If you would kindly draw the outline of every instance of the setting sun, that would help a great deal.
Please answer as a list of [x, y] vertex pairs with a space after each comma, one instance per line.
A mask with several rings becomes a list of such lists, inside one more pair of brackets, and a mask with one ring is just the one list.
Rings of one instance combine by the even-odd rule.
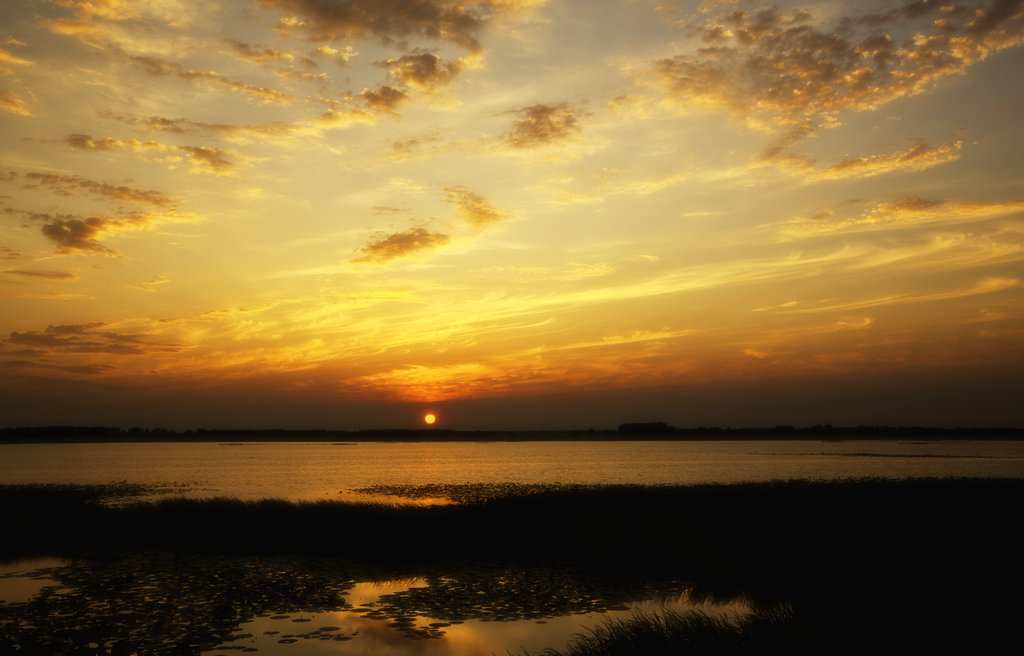
[[424, 422], [429, 425], [433, 425], [437, 420], [436, 414], [429, 413], [424, 416]]

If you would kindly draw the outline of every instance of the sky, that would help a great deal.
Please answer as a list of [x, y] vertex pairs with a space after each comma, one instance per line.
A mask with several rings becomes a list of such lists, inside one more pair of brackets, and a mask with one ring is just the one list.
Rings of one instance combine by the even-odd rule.
[[18, 0], [0, 3], [0, 425], [88, 424], [193, 427], [414, 428], [428, 411], [438, 414], [437, 427], [469, 429], [610, 428], [629, 421], [665, 421], [679, 426], [809, 424], [1024, 425], [1024, 128], [1024, 4], [1021, 0], [878, 2], [685, 2], [633, 0]]

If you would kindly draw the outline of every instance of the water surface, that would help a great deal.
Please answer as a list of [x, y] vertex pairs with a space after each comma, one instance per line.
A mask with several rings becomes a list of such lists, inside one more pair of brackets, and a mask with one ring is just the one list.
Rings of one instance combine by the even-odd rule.
[[237, 444], [181, 443], [0, 444], [0, 483], [107, 483], [113, 481], [153, 484], [173, 482], [189, 484], [191, 496], [282, 497], [290, 500], [360, 498], [352, 491], [375, 486], [482, 483], [559, 484], [674, 484], [750, 482], [783, 479], [825, 480], [864, 477], [1024, 477], [1024, 441], [859, 441], [713, 441], [426, 442], [296, 443], [253, 442]]

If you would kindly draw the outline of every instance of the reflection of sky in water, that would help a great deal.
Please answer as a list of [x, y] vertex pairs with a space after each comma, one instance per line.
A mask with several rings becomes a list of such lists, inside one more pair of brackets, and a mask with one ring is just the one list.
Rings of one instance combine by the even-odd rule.
[[[382, 485], [405, 485], [485, 483], [677, 484], [870, 477], [931, 477], [935, 476], [1024, 477], [1024, 441], [832, 441], [761, 441], [606, 442], [380, 443], [249, 443], [229, 447], [214, 443], [32, 444], [0, 445], [0, 479], [7, 483], [106, 483], [120, 481], [151, 484], [188, 483], [190, 496], [281, 497], [291, 499], [368, 499], [352, 490]], [[168, 489], [169, 494], [183, 494], [181, 489]]]
[[[574, 634], [612, 619], [627, 618], [637, 611], [650, 612], [699, 608], [707, 612], [738, 616], [751, 611], [751, 606], [742, 600], [718, 604], [690, 600], [684, 593], [674, 600], [632, 602], [622, 609], [526, 620], [494, 621], [474, 619], [446, 621], [440, 618], [419, 615], [403, 630], [390, 619], [373, 619], [352, 611], [324, 613], [300, 613], [288, 616], [260, 617], [241, 626], [234, 634], [246, 637], [224, 643], [231, 647], [256, 647], [260, 654], [278, 655], [297, 654], [296, 647], [301, 646], [301, 654], [344, 654], [348, 656], [484, 656], [509, 653], [536, 653], [548, 647], [562, 648]], [[400, 582], [358, 583], [349, 591], [348, 598], [353, 607], [378, 605], [380, 596], [426, 585], [422, 580]], [[435, 632], [435, 637], [410, 636], [417, 628]], [[210, 656], [230, 653], [222, 649], [206, 651]]]
[[[206, 559], [202, 557], [128, 556], [115, 561], [73, 562], [39, 558], [1, 567], [0, 575], [0, 645], [6, 640], [45, 640], [56, 634], [67, 636], [70, 645], [93, 640], [99, 626], [108, 648], [119, 640], [130, 640], [134, 649], [147, 643], [165, 646], [153, 650], [156, 654], [171, 653], [175, 644], [200, 632], [203, 654], [228, 656], [257, 648], [259, 654], [330, 654], [396, 656], [487, 656], [565, 646], [573, 634], [615, 617], [629, 617], [634, 610], [701, 608], [712, 612], [745, 613], [751, 609], [743, 601], [716, 605], [690, 601], [682, 584], [589, 578], [580, 572], [567, 574], [554, 570], [466, 569], [420, 578], [355, 582], [323, 564], [271, 559]], [[556, 580], [551, 598], [530, 598], [539, 585]], [[237, 583], [234, 594], [225, 595], [225, 580]]]

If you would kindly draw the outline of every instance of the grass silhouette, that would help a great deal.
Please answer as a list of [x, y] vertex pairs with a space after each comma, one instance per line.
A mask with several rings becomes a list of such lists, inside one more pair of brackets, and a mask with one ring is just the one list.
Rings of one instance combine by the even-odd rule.
[[511, 494], [462, 494], [467, 503], [428, 507], [336, 502], [175, 498], [112, 504], [101, 486], [0, 486], [0, 516], [5, 524], [0, 554], [11, 558], [26, 555], [90, 556], [145, 551], [232, 556], [326, 556], [370, 564], [384, 572], [419, 575], [451, 562], [513, 563], [518, 567], [563, 563], [594, 575], [685, 580], [708, 595], [726, 597], [743, 591], [762, 609], [788, 608], [787, 616], [754, 617], [750, 626], [722, 625], [714, 617], [641, 617], [620, 627], [606, 627], [569, 647], [565, 654], [659, 653], [655, 651], [579, 651], [653, 632], [657, 640], [679, 643], [684, 633], [742, 653], [770, 652], [789, 639], [787, 651], [815, 653], [921, 653], [1012, 652], [1019, 649], [1018, 624], [1024, 578], [1016, 516], [1024, 491], [1024, 479], [873, 479], [825, 482], [791, 481], [768, 483], [666, 487], [610, 486], [561, 489], [538, 488]]

